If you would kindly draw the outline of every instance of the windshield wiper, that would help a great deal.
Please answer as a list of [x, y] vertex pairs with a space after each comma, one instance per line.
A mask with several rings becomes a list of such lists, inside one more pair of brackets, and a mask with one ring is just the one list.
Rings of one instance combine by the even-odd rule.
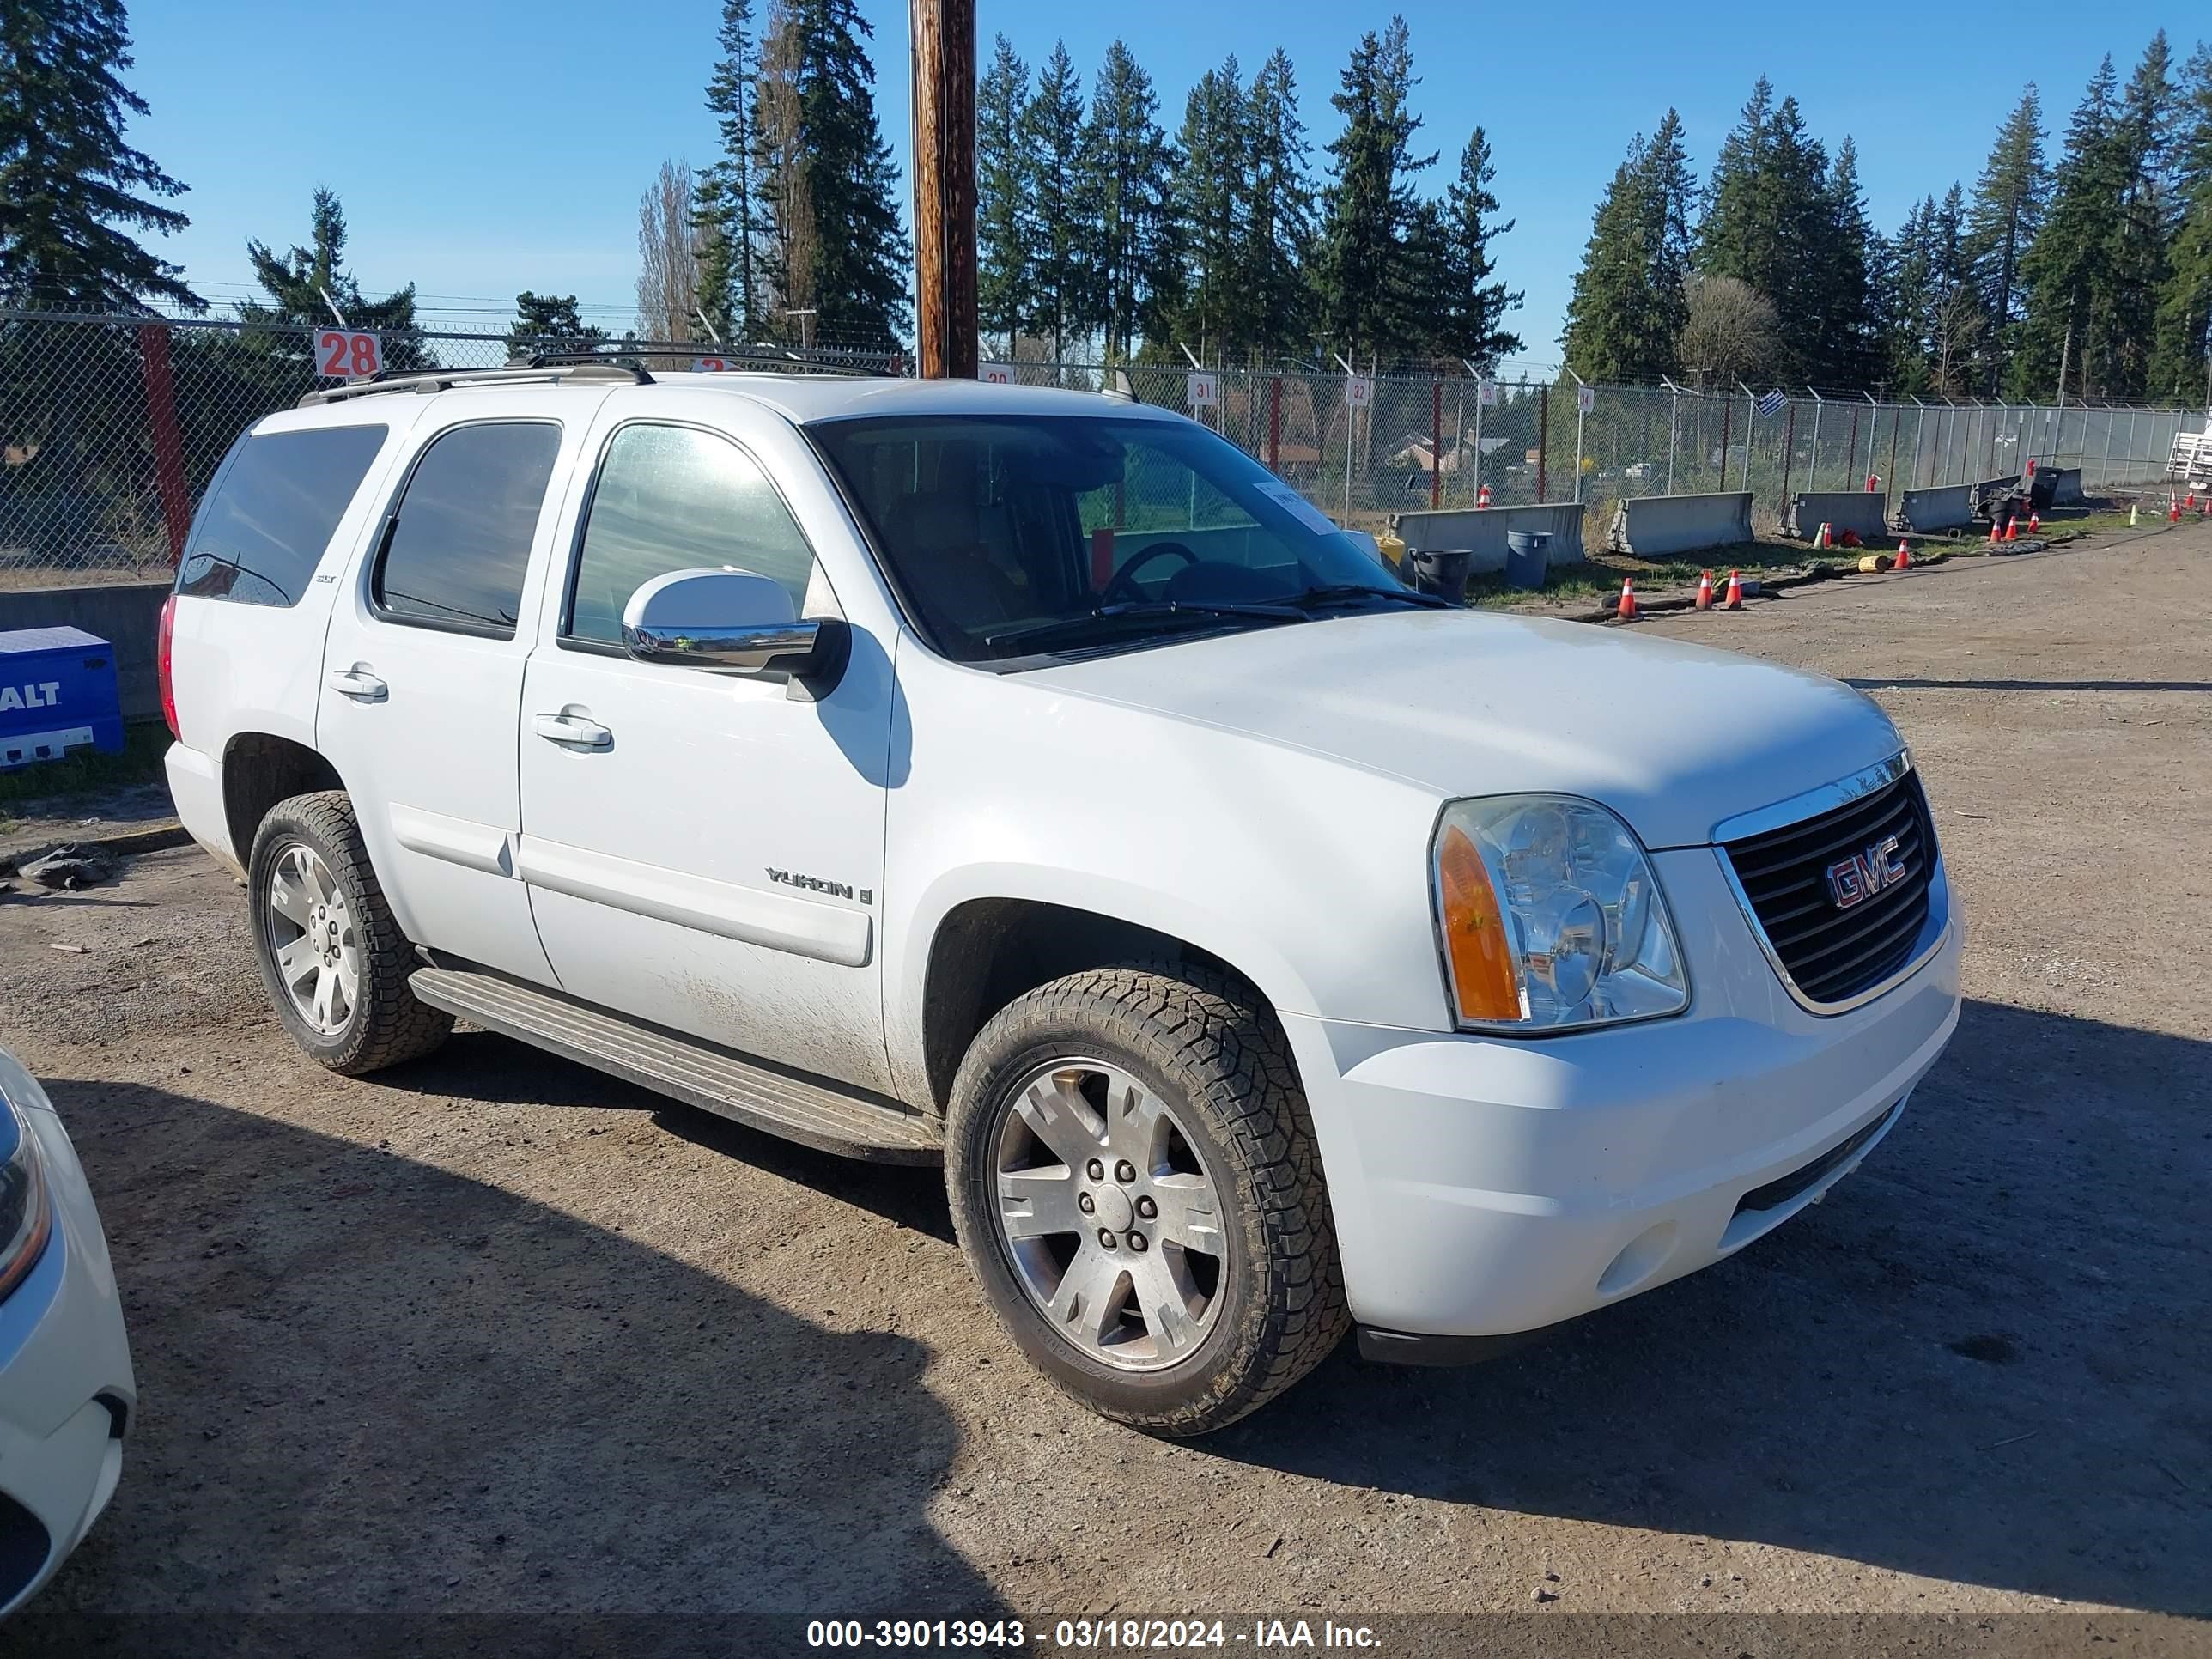
[[1285, 597], [1282, 604], [1307, 608], [1359, 599], [1377, 598], [1399, 601], [1421, 608], [1452, 608], [1449, 600], [1439, 595], [1423, 593], [1409, 588], [1396, 588], [1353, 583], [1322, 586]]
[[984, 635], [984, 642], [994, 648], [1017, 641], [1042, 647], [1069, 639], [1076, 639], [1124, 622], [1158, 622], [1176, 617], [1202, 622], [1225, 617], [1248, 617], [1273, 622], [1304, 622], [1310, 619], [1307, 611], [1288, 602], [1163, 600], [1124, 602], [1101, 605], [1080, 615], [1033, 623]]

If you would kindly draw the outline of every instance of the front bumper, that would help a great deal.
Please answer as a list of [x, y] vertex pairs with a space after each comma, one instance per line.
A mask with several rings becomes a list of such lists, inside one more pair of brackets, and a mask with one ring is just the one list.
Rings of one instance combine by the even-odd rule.
[[0, 1304], [0, 1616], [34, 1594], [52, 1575], [104, 1510], [120, 1477], [124, 1436], [136, 1407], [136, 1389], [118, 1296], [100, 1223], [79, 1162], [60, 1121], [26, 1075], [0, 1054], [0, 1086], [21, 1106], [41, 1150], [54, 1212], [53, 1230], [36, 1267]]
[[1306, 1089], [1328, 1180], [1347, 1295], [1372, 1352], [1391, 1350], [1390, 1334], [1498, 1338], [1554, 1325], [1712, 1264], [1819, 1200], [1889, 1132], [1911, 1091], [1940, 1055], [1959, 1018], [1960, 930], [1955, 912], [1941, 947], [1912, 976], [1875, 1000], [1835, 1018], [1817, 1018], [1793, 1002], [1762, 953], [1710, 848], [1655, 854], [1692, 975], [1692, 1008], [1677, 1018], [1550, 1039], [1500, 1039], [1283, 1017]]

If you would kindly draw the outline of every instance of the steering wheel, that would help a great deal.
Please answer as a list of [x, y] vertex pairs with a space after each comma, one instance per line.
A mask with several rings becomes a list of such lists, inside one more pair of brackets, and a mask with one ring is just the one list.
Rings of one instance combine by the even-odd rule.
[[1099, 597], [1101, 605], [1136, 597], [1133, 579], [1134, 574], [1163, 555], [1170, 555], [1179, 557], [1186, 566], [1194, 566], [1200, 562], [1198, 556], [1181, 543], [1164, 541], [1152, 544], [1139, 552], [1110, 578]]

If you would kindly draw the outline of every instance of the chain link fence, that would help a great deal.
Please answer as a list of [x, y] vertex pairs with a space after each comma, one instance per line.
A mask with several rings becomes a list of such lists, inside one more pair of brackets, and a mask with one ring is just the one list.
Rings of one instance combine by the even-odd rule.
[[[2201, 414], [2167, 409], [1881, 403], [1831, 396], [1760, 399], [1745, 390], [1579, 386], [1574, 381], [1263, 370], [986, 362], [984, 379], [1094, 392], [1123, 387], [1141, 402], [1186, 410], [1266, 465], [1339, 523], [1376, 532], [1402, 511], [1581, 501], [1592, 515], [1584, 538], [1595, 546], [1618, 498], [1632, 495], [1750, 489], [1761, 529], [1775, 529], [1795, 491], [1863, 488], [1872, 474], [1882, 493], [2016, 474], [2031, 455], [2045, 465], [2079, 466], [2088, 490], [2160, 482], [2177, 433], [2198, 429]], [[0, 587], [165, 578], [180, 547], [191, 511], [231, 441], [250, 422], [338, 380], [325, 330], [309, 326], [0, 311]], [[896, 354], [624, 340], [592, 347], [653, 370], [688, 369], [710, 353], [713, 367], [906, 374]], [[386, 372], [496, 368], [521, 352], [574, 350], [577, 342], [427, 331], [379, 337]], [[1172, 511], [1166, 500], [1130, 505]]]

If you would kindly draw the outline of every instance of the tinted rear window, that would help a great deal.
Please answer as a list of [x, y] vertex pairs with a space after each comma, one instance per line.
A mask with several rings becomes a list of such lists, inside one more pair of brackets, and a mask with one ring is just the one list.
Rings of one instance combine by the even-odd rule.
[[267, 433], [245, 438], [198, 517], [178, 580], [179, 593], [255, 605], [289, 607], [301, 597], [340, 520], [388, 433], [383, 424]]
[[440, 435], [423, 453], [409, 479], [374, 576], [371, 596], [386, 619], [512, 638], [535, 531], [561, 439], [560, 428], [550, 423], [489, 422], [461, 426]]

